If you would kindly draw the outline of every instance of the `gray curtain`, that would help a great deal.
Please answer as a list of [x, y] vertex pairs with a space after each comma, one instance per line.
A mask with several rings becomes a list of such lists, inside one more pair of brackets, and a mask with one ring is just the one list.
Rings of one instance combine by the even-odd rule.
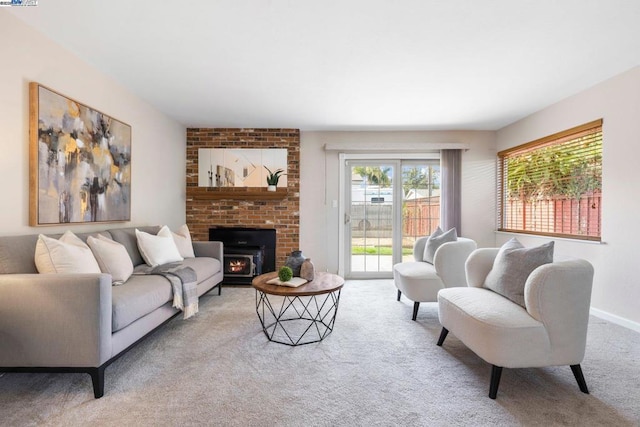
[[455, 227], [458, 236], [462, 236], [461, 221], [461, 162], [462, 150], [458, 149], [442, 149], [441, 154], [441, 227], [445, 231]]

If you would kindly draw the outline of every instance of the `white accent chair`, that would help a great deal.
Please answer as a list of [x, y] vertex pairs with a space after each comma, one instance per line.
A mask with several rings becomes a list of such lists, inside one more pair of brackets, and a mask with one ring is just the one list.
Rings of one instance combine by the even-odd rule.
[[414, 261], [395, 264], [393, 269], [394, 281], [397, 290], [397, 298], [399, 302], [402, 294], [414, 302], [412, 321], [416, 319], [420, 302], [436, 302], [438, 291], [444, 288], [456, 286], [466, 286], [465, 265], [466, 258], [477, 248], [475, 241], [467, 238], [459, 237], [457, 241], [444, 243], [435, 252], [433, 265], [423, 261], [424, 249], [429, 236], [417, 239], [413, 248]]
[[503, 367], [510, 368], [529, 368], [551, 366], [570, 365], [581, 391], [588, 394], [588, 390], [580, 365], [585, 352], [591, 293], [594, 272], [591, 264], [585, 260], [575, 259], [545, 264], [535, 269], [527, 278], [524, 290], [526, 308], [483, 286], [499, 248], [482, 248], [473, 252], [467, 260], [466, 267], [468, 288], [443, 289], [438, 295], [439, 318], [443, 328], [437, 345], [442, 346], [449, 330], [470, 349], [492, 366], [489, 397], [495, 400]]

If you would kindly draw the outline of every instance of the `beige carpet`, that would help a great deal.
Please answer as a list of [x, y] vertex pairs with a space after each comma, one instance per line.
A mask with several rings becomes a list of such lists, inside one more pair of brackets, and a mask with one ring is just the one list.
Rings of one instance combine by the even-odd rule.
[[88, 374], [6, 374], [0, 378], [0, 426], [46, 425], [55, 426], [152, 426], [221, 425], [254, 426], [449, 426], [453, 425], [492, 426], [524, 425], [631, 426], [640, 425], [640, 334], [592, 317], [586, 357], [582, 365], [591, 395], [580, 393], [569, 367], [504, 370], [497, 401], [487, 398], [490, 367], [450, 334], [442, 349], [435, 344], [440, 331], [435, 304], [423, 304], [416, 322], [411, 321], [412, 302], [395, 300], [396, 291], [390, 281], [348, 281], [343, 290], [335, 330], [322, 342], [293, 348], [267, 341], [259, 326], [255, 310], [255, 294], [250, 287], [224, 287], [222, 296], [212, 295], [201, 298], [201, 313], [188, 321], [177, 318], [106, 369], [105, 397], [94, 400]]

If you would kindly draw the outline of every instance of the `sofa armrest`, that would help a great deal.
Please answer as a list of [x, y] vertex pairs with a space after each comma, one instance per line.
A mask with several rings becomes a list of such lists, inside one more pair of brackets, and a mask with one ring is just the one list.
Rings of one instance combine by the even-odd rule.
[[208, 257], [218, 259], [222, 264], [223, 260], [223, 243], [219, 241], [194, 241], [193, 244], [194, 252], [196, 257]]
[[449, 242], [443, 244], [435, 251], [433, 263], [436, 272], [443, 282], [445, 287], [462, 286], [466, 286], [465, 262], [469, 256], [477, 247], [476, 243], [471, 239], [459, 237], [457, 241]]
[[424, 252], [425, 246], [429, 237], [430, 236], [425, 236], [418, 238], [415, 242], [413, 248], [413, 256], [415, 261], [419, 262], [423, 261], [424, 257]]
[[471, 287], [482, 287], [487, 276], [491, 270], [495, 259], [500, 248], [480, 248], [472, 252], [469, 256], [465, 264], [465, 268], [467, 281], [467, 285]]
[[9, 367], [98, 367], [111, 358], [112, 299], [111, 276], [106, 274], [0, 274], [0, 366]]

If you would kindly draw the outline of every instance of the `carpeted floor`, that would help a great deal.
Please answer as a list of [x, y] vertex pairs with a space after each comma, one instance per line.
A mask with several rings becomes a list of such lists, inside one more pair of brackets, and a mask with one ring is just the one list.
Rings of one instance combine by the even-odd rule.
[[450, 334], [442, 348], [435, 346], [440, 331], [436, 304], [423, 304], [416, 322], [411, 321], [412, 303], [404, 299], [397, 303], [392, 281], [348, 281], [343, 290], [335, 330], [323, 342], [296, 347], [268, 342], [260, 328], [255, 311], [255, 294], [251, 287], [224, 287], [222, 296], [212, 295], [201, 298], [199, 315], [186, 321], [176, 318], [106, 369], [105, 397], [94, 400], [88, 374], [6, 374], [0, 378], [0, 426], [46, 425], [51, 426], [177, 426], [200, 425], [258, 426], [450, 426], [454, 425], [493, 426], [525, 425], [530, 426], [639, 426], [640, 418], [640, 334], [595, 318], [591, 319], [586, 357], [582, 364], [591, 395], [580, 393], [569, 367], [504, 370], [497, 400], [487, 398], [490, 367]]

